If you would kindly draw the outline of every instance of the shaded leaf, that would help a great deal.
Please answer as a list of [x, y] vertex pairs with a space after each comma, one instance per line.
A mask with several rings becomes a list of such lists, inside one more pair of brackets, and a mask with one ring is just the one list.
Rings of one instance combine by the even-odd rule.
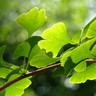
[[[24, 94], [24, 89], [26, 89], [31, 83], [31, 81], [29, 79], [25, 78], [13, 84], [6, 88], [5, 96], [22, 96], [23, 92]], [[13, 75], [12, 75], [8, 81], [8, 82], [14, 79], [20, 75], [15, 74]]]
[[33, 36], [26, 40], [26, 42], [28, 42], [30, 44], [31, 50], [38, 42], [39, 41], [42, 39], [40, 36]]
[[66, 29], [64, 23], [60, 22], [56, 24], [55, 24], [51, 27], [47, 29], [42, 33], [42, 38], [45, 39], [38, 42], [40, 43], [38, 43], [41, 49], [45, 49], [47, 53], [50, 52], [54, 53], [53, 54], [53, 57], [56, 57], [61, 48], [65, 45], [69, 43], [71, 43], [71, 41], [67, 33], [66, 34]]
[[54, 77], [64, 76], [64, 67], [60, 67], [62, 66], [59, 67], [55, 69], [54, 70], [52, 74], [53, 78]]
[[65, 51], [60, 60], [61, 62], [61, 66], [64, 66], [65, 64], [65, 63], [73, 50], [71, 49], [73, 48], [70, 49], [66, 51]]
[[6, 46], [5, 45], [1, 47], [0, 48], [0, 57], [1, 59], [5, 50]]
[[29, 12], [21, 14], [19, 17], [18, 15], [17, 22], [25, 28], [28, 32], [28, 36], [30, 37], [33, 33], [35, 31], [42, 26], [45, 22], [47, 18], [45, 12], [44, 8], [43, 10], [42, 8], [39, 12], [39, 10], [36, 6], [35, 8], [30, 10]]
[[44, 50], [41, 50], [38, 46], [37, 44], [35, 47], [34, 45], [34, 47], [31, 51], [29, 58], [30, 65], [33, 66], [40, 68], [40, 67], [44, 67], [48, 65], [52, 64], [59, 60], [59, 58], [52, 58], [46, 55]]
[[19, 57], [23, 56], [28, 57], [30, 50], [30, 44], [28, 42], [24, 42], [20, 44], [19, 44], [16, 49], [14, 53], [14, 54], [13, 58], [16, 59]]
[[70, 57], [68, 58], [67, 59], [64, 65], [64, 75], [68, 77], [69, 76], [72, 74], [73, 70], [76, 65], [76, 64], [72, 62], [71, 58]]

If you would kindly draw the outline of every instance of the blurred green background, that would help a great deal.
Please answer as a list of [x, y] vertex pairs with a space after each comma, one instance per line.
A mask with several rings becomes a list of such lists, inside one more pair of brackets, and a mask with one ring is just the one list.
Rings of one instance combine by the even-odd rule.
[[[0, 46], [6, 44], [9, 46], [6, 51], [5, 53], [5, 55], [6, 53], [5, 60], [12, 62], [12, 53], [17, 44], [23, 41], [27, 38], [26, 34], [27, 34], [25, 29], [22, 28], [16, 21], [17, 16], [24, 12], [26, 12], [31, 9], [35, 7], [42, 9], [42, 8], [46, 10], [46, 12], [48, 19], [45, 25], [33, 35], [41, 35], [42, 31], [43, 30], [54, 24], [58, 22], [64, 22], [66, 26], [68, 34], [69, 34], [72, 39], [72, 37], [73, 35], [84, 27], [92, 18], [96, 16], [96, 0], [0, 0]], [[23, 96], [96, 96], [96, 81], [87, 81], [86, 83], [78, 85], [74, 84], [70, 84], [68, 81], [68, 78], [62, 77], [58, 77], [54, 78], [51, 76], [52, 72], [50, 71], [44, 73], [39, 75], [33, 76], [32, 80], [33, 82], [31, 86], [26, 90]], [[0, 79], [0, 84], [1, 86], [4, 82], [4, 80], [2, 79]], [[2, 91], [1, 93], [0, 91], [0, 96], [4, 96], [4, 91]], [[14, 96], [14, 92], [13, 95]]]

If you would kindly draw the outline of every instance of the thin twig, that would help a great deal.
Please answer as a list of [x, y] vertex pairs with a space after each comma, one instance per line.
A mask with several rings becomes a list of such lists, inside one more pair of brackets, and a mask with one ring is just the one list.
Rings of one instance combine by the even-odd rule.
[[4, 89], [13, 84], [16, 83], [16, 82], [21, 80], [27, 77], [34, 75], [39, 74], [43, 72], [47, 71], [51, 69], [57, 68], [58, 67], [62, 65], [60, 64], [53, 64], [55, 65], [51, 65], [49, 66], [44, 68], [38, 69], [27, 74], [20, 76], [13, 80], [9, 82], [8, 82], [4, 85], [0, 87], [0, 91], [4, 90]]
[[87, 59], [86, 62], [89, 63], [96, 63], [96, 60], [92, 59]]
[[[1, 91], [13, 84], [27, 77], [34, 75], [39, 74], [43, 72], [47, 71], [51, 69], [57, 68], [57, 67], [61, 66], [60, 62], [59, 64], [50, 65], [50, 66], [44, 68], [38, 69], [34, 71], [30, 72], [27, 74], [20, 76], [13, 80], [9, 82], [8, 82], [4, 85], [0, 87], [0, 91]], [[89, 63], [96, 63], [96, 60], [91, 59], [87, 59], [86, 62]]]

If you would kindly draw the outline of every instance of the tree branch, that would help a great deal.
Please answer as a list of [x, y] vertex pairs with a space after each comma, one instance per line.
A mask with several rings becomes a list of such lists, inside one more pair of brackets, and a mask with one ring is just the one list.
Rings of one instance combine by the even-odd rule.
[[87, 59], [86, 62], [89, 63], [96, 63], [96, 60], [92, 59]]
[[50, 66], [39, 69], [38, 69], [34, 71], [30, 72], [27, 74], [20, 76], [13, 80], [9, 82], [8, 82], [4, 85], [0, 87], [0, 91], [4, 90], [4, 89], [13, 84], [16, 82], [17, 82], [27, 77], [34, 75], [39, 74], [43, 72], [47, 71], [51, 69], [57, 68], [58, 67], [62, 65], [60, 64], [53, 64], [55, 65], [50, 65]]
[[[4, 85], [0, 87], [0, 91], [4, 90], [4, 89], [13, 84], [16, 82], [17, 82], [27, 77], [34, 75], [39, 74], [43, 72], [47, 71], [51, 69], [57, 68], [58, 67], [62, 65], [60, 64], [61, 63], [52, 65], [39, 69], [38, 69], [34, 71], [30, 72], [27, 74], [20, 76], [13, 80], [9, 82], [8, 82]], [[91, 59], [87, 59], [86, 62], [89, 63], [96, 63], [96, 60]]]

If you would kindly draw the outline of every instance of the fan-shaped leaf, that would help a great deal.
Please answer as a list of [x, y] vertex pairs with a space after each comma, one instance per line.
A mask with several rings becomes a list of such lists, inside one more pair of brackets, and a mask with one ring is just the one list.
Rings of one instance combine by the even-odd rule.
[[91, 54], [96, 56], [96, 45], [95, 45], [92, 50], [91, 53]]
[[0, 68], [0, 78], [6, 78], [6, 77], [12, 70], [7, 68], [1, 67]]
[[[31, 83], [32, 82], [28, 79], [26, 78], [24, 79], [23, 79], [13, 84], [6, 88], [5, 96], [22, 96], [23, 92], [24, 94], [24, 89], [26, 89]], [[19, 76], [17, 74], [13, 74], [15, 75], [12, 75], [8, 81], [8, 82], [16, 78], [17, 77]]]
[[73, 83], [83, 83], [87, 81], [85, 80], [92, 80], [96, 79], [96, 63], [95, 63], [93, 64], [92, 64], [85, 69], [84, 71], [78, 72], [77, 72], [74, 74], [73, 75], [70, 79], [70, 82]]
[[85, 60], [81, 62], [74, 68], [75, 71], [80, 72], [85, 70], [86, 68], [86, 61]]
[[45, 67], [46, 66], [54, 63], [60, 59], [58, 58], [52, 58], [46, 55], [44, 50], [41, 50], [38, 46], [37, 44], [35, 47], [34, 45], [34, 47], [31, 51], [29, 58], [29, 61], [31, 66], [35, 66], [39, 68], [41, 67]]
[[61, 48], [65, 45], [69, 43], [71, 43], [71, 41], [67, 33], [66, 34], [66, 29], [64, 23], [60, 22], [54, 25], [50, 28], [46, 29], [43, 33], [42, 36], [44, 40], [39, 41], [39, 45], [41, 49], [45, 49], [47, 53], [48, 52], [52, 52], [53, 53], [53, 57], [56, 57]]
[[88, 38], [96, 37], [96, 17], [92, 19], [85, 27], [83, 31], [83, 38], [87, 37]]
[[71, 57], [73, 62], [76, 63], [77, 63], [84, 59], [91, 58], [91, 54], [90, 49], [93, 44], [96, 40], [96, 38], [94, 38], [92, 39], [87, 41], [76, 48], [75, 47], [74, 51], [72, 51], [71, 55], [70, 53], [70, 57]]
[[28, 32], [28, 36], [30, 37], [33, 33], [35, 31], [42, 26], [45, 22], [47, 18], [45, 14], [45, 10], [43, 9], [42, 8], [39, 12], [39, 10], [36, 6], [35, 8], [30, 10], [29, 12], [21, 14], [17, 19], [17, 22], [25, 28]]
[[23, 56], [28, 57], [30, 49], [30, 44], [28, 42], [24, 42], [20, 44], [19, 44], [16, 49], [14, 53], [14, 59], [18, 59], [16, 58]]
[[65, 64], [65, 63], [73, 50], [71, 49], [70, 49], [65, 52], [64, 53], [62, 56], [60, 62], [61, 60], [61, 66], [64, 66]]

